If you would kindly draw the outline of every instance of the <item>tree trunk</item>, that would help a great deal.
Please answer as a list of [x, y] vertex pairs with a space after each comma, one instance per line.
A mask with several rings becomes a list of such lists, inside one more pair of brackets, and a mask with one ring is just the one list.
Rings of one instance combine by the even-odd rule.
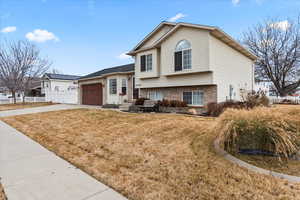
[[22, 98], [22, 101], [24, 105], [25, 103], [25, 93], [24, 91]]
[[15, 105], [17, 103], [16, 99], [16, 95], [15, 91], [11, 91], [12, 95], [12, 97]]

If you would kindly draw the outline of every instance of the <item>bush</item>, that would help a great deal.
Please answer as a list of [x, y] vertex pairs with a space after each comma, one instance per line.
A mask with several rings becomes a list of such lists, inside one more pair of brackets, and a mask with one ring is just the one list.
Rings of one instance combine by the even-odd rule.
[[253, 109], [254, 107], [263, 106], [269, 106], [269, 100], [264, 93], [259, 93], [251, 92], [253, 93], [248, 93], [242, 102], [238, 101], [232, 101], [232, 100], [219, 103], [213, 102], [207, 104], [206, 109], [207, 113], [206, 114], [210, 116], [217, 117], [221, 114], [227, 109], [229, 108], [240, 109]]
[[265, 94], [266, 93], [260, 92], [251, 92], [247, 94], [243, 102], [245, 102], [245, 106], [248, 110], [249, 109], [259, 106], [269, 106], [270, 102], [268, 98]]
[[293, 120], [291, 120], [291, 115], [285, 115], [277, 110], [268, 108], [259, 107], [252, 110], [244, 110], [228, 109], [221, 115], [217, 122], [215, 129], [219, 134], [219, 138], [225, 149], [230, 152], [235, 154], [244, 149], [251, 150], [258, 150], [271, 153], [279, 157], [279, 161], [282, 158], [287, 158], [299, 151], [299, 125]]
[[150, 100], [147, 98], [138, 98], [137, 100], [136, 98], [135, 105], [143, 105], [145, 100]]
[[212, 102], [207, 104], [206, 108], [207, 112], [207, 115], [215, 117], [217, 117], [221, 114], [228, 108], [242, 109], [246, 107], [244, 103], [243, 102], [231, 101], [228, 101], [219, 103]]
[[175, 100], [169, 100], [163, 99], [162, 101], [158, 101], [158, 105], [164, 107], [187, 107], [187, 103], [183, 101]]

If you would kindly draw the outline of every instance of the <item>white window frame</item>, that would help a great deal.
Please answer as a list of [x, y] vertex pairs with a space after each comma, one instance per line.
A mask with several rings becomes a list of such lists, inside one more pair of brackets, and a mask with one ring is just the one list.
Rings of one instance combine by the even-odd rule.
[[[180, 71], [185, 71], [192, 70], [192, 49], [191, 45], [189, 41], [185, 39], [181, 40], [177, 43], [177, 44], [175, 48], [175, 51], [173, 55], [174, 56], [175, 56], [175, 52], [183, 52], [182, 53], [182, 70]], [[180, 42], [182, 42], [183, 41], [187, 41], [190, 45], [190, 47], [189, 48], [185, 48], [180, 50], [176, 50], [176, 49]], [[190, 57], [189, 55], [190, 61], [189, 63], [191, 64], [188, 66], [186, 66], [184, 60], [185, 60], [184, 57], [184, 52], [187, 52], [185, 51], [190, 51]], [[175, 63], [174, 64], [175, 66]]]
[[[163, 100], [164, 97], [163, 96], [162, 92], [158, 91], [148, 91], [147, 94], [147, 98], [149, 98], [151, 100], [156, 100], [154, 101]], [[153, 97], [155, 98], [152, 98]]]
[[[190, 106], [204, 106], [204, 92], [201, 90], [195, 90], [191, 91], [183, 91], [182, 94], [182, 101], [184, 101], [184, 99], [183, 95], [184, 97], [183, 93], [187, 92], [191, 92], [192, 94], [192, 104], [187, 104]], [[200, 93], [200, 98], [201, 96], [202, 94], [202, 104], [194, 104], [194, 93], [195, 93], [198, 92]], [[200, 100], [201, 102], [201, 99]]]
[[146, 54], [146, 62], [145, 60], [146, 68], [146, 72], [148, 72], [152, 71], [153, 65], [153, 58], [152, 54], [148, 54], [147, 56]]
[[127, 81], [127, 79], [125, 78], [123, 78], [121, 82], [121, 93], [123, 89], [124, 86], [126, 89], [126, 96], [128, 92]]
[[[117, 85], [118, 85], [117, 80], [117, 78], [111, 78], [113, 79], [109, 79], [109, 94], [112, 95], [117, 95], [118, 90]], [[114, 80], [115, 80], [116, 84], [115, 88], [116, 86], [116, 93], [112, 93], [112, 88], [111, 81]]]

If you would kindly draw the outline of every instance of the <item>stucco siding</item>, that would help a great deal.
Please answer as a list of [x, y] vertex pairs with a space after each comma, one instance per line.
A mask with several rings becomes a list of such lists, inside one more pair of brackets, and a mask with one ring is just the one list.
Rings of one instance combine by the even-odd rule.
[[164, 25], [164, 26], [159, 29], [161, 30], [159, 30], [146, 41], [140, 48], [146, 48], [153, 45], [155, 42], [168, 32], [174, 27], [170, 25]]
[[213, 70], [213, 83], [217, 85], [218, 95], [218, 102], [225, 101], [226, 99], [230, 99], [230, 84], [233, 89], [231, 93], [231, 98], [235, 100], [241, 100], [241, 89], [245, 91], [249, 91], [253, 89], [253, 85], [254, 81], [253, 76], [253, 61], [247, 57], [230, 47], [221, 41], [210, 35], [210, 43], [209, 47], [210, 55], [209, 57], [210, 61], [210, 69]]
[[200, 85], [208, 85], [212, 84], [212, 73], [202, 73], [200, 74], [190, 74], [186, 75], [170, 76], [160, 76], [159, 78], [147, 79], [136, 79], [136, 87], [139, 88], [145, 88], [164, 87], [187, 86]]
[[[193, 28], [181, 27], [164, 41], [162, 42], [161, 47], [153, 50], [144, 51], [136, 55], [135, 60], [136, 67], [135, 71], [136, 81], [136, 87], [139, 88], [170, 87], [181, 86], [206, 85], [213, 84], [212, 79], [212, 73], [208, 72], [209, 68], [209, 32], [205, 30], [197, 29]], [[192, 53], [192, 69], [188, 70], [184, 70], [181, 72], [175, 72], [174, 65], [174, 54], [176, 46], [180, 40], [187, 40], [191, 43]], [[140, 72], [140, 56], [153, 52], [153, 72]]]
[[205, 30], [198, 29], [185, 27], [181, 27], [170, 36], [166, 40], [162, 42], [161, 47], [161, 75], [171, 74], [175, 72], [174, 65], [174, 54], [176, 46], [181, 40], [186, 40], [191, 43], [192, 55], [192, 69], [189, 71], [204, 71], [209, 70], [209, 32]]
[[[129, 77], [128, 75], [111, 75], [113, 76], [108, 76], [106, 79], [106, 90], [107, 98], [106, 103], [109, 104], [121, 104], [125, 102], [123, 101], [129, 101], [133, 98], [130, 95], [129, 89], [127, 88], [132, 87], [131, 82], [128, 81]], [[110, 94], [110, 89], [109, 80], [111, 79], [116, 79], [117, 81], [117, 93], [115, 94]], [[119, 94], [123, 93], [122, 92], [122, 80], [124, 79], [126, 80], [127, 90], [127, 94], [123, 96]]]
[[[135, 66], [135, 74], [138, 74], [138, 77], [141, 78], [149, 78], [158, 77], [159, 75], [160, 57], [158, 54], [159, 54], [159, 50], [157, 49], [151, 49], [153, 50], [144, 51], [136, 55]], [[152, 69], [151, 71], [147, 71], [141, 72], [141, 56], [146, 55], [150, 55], [148, 54], [152, 54]]]

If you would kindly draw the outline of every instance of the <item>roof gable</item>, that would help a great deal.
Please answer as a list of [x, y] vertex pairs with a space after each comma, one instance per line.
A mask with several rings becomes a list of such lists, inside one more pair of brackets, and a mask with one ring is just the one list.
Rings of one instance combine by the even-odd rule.
[[176, 23], [166, 22], [162, 22], [151, 32], [141, 41], [134, 47], [132, 51], [135, 51], [139, 49], [146, 48], [152, 45], [159, 39], [165, 35], [167, 33], [174, 27], [176, 26]]
[[[169, 37], [181, 27], [188, 27], [201, 29], [210, 31], [210, 34], [218, 39], [222, 41], [245, 56], [251, 59], [251, 60], [255, 60], [258, 58], [230, 36], [223, 31], [219, 28], [214, 26], [209, 26], [196, 24], [186, 23], [181, 22], [179, 23], [172, 23], [176, 25], [175, 26], [167, 32], [150, 46], [145, 48], [136, 48], [129, 52], [128, 55], [134, 55], [139, 52], [145, 50], [151, 49], [159, 47], [162, 42]], [[150, 34], [154, 34], [155, 30], [150, 33]], [[161, 23], [162, 24], [166, 22]]]

